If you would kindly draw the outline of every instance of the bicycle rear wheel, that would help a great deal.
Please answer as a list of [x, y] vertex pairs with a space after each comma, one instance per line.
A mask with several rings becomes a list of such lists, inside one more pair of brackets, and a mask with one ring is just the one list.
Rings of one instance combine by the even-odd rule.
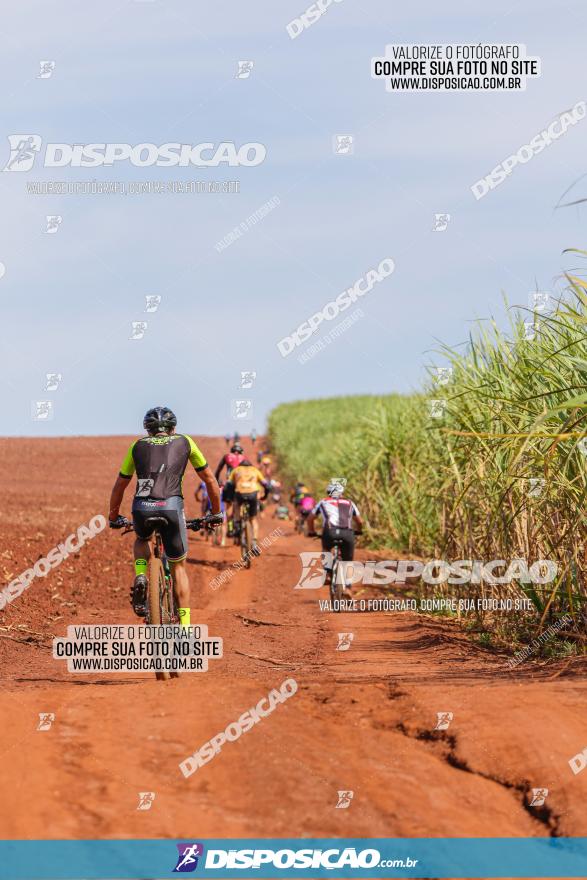
[[[164, 566], [161, 559], [152, 554], [149, 564], [149, 592], [148, 596], [149, 616], [149, 623], [152, 625], [158, 625], [162, 623], [162, 605], [167, 592], [166, 587]], [[155, 673], [158, 680], [169, 680], [171, 673], [164, 671], [159, 671]]]
[[335, 553], [332, 570], [330, 586], [330, 593], [332, 601], [338, 601], [338, 606], [334, 609], [340, 612], [341, 608], [340, 603], [343, 597], [343, 572], [339, 564], [339, 558], [337, 553]]
[[241, 557], [245, 568], [249, 569], [251, 565], [252, 533], [252, 524], [248, 518], [241, 521]]

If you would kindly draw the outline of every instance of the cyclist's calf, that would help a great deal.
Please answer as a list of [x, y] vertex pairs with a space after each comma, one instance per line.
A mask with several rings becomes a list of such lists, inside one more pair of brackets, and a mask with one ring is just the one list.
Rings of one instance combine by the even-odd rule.
[[172, 570], [173, 579], [175, 586], [177, 604], [181, 608], [189, 608], [190, 604], [190, 592], [189, 579], [187, 571], [186, 559], [174, 562], [170, 561], [170, 565]]

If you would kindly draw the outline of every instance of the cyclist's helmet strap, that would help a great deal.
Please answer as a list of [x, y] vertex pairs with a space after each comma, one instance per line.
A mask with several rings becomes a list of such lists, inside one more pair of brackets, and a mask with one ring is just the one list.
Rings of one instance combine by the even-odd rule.
[[177, 425], [177, 419], [171, 408], [164, 406], [159, 406], [151, 409], [146, 413], [143, 422], [143, 426], [149, 434], [153, 435], [169, 430]]

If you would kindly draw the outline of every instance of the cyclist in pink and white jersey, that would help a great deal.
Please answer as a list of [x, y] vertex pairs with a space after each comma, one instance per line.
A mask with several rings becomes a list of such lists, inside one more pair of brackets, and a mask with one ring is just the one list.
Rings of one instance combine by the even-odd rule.
[[[315, 518], [320, 515], [323, 521], [322, 536], [322, 550], [327, 552], [332, 550], [335, 541], [340, 544], [341, 560], [346, 561], [352, 561], [354, 556], [355, 534], [352, 521], [356, 522], [358, 534], [362, 531], [363, 524], [357, 507], [350, 499], [344, 498], [344, 488], [341, 482], [333, 481], [328, 484], [325, 497], [318, 502], [309, 515], [307, 526], [309, 534], [313, 534]], [[324, 566], [328, 573], [332, 564], [326, 561]]]

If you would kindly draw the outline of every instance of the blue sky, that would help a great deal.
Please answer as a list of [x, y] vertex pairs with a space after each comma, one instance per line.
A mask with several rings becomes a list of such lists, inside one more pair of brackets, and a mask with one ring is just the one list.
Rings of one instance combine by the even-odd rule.
[[[5, 435], [131, 434], [139, 431], [144, 409], [161, 402], [175, 408], [182, 427], [194, 433], [261, 430], [269, 410], [281, 401], [357, 393], [408, 392], [418, 387], [439, 341], [455, 344], [465, 341], [475, 319], [491, 316], [505, 322], [502, 291], [512, 303], [525, 304], [530, 290], [557, 290], [567, 261], [563, 248], [584, 246], [584, 210], [554, 210], [562, 193], [586, 171], [587, 119], [579, 123], [478, 202], [469, 187], [585, 96], [583, 39], [587, 11], [578, 0], [474, 3], [457, 0], [392, 4], [377, 0], [342, 0], [293, 41], [285, 25], [309, 6], [306, 0], [196, 3], [183, 0], [70, 3], [15, 3], [4, 12], [0, 43], [2, 98], [1, 167], [8, 158], [10, 133], [36, 133], [47, 143], [260, 142], [267, 148], [266, 161], [252, 168], [135, 168], [127, 162], [94, 169], [35, 167], [27, 173], [0, 173], [1, 344]], [[383, 55], [386, 43], [525, 42], [529, 54], [542, 59], [542, 77], [528, 81], [526, 92], [390, 93], [370, 75], [371, 57]], [[386, 257], [395, 260], [395, 272], [359, 302], [365, 316], [308, 363], [280, 355], [276, 343]], [[92, 181], [240, 180], [240, 194], [32, 195], [25, 188], [32, 181]], [[280, 205], [226, 249], [218, 253], [215, 244], [274, 196]], [[335, 134], [353, 134], [354, 154], [337, 156], [331, 145]], [[231, 400], [252, 399], [253, 420], [234, 421]], [[32, 401], [53, 401], [53, 419], [39, 422], [31, 417]], [[241, 370], [257, 371], [252, 390], [239, 390]], [[433, 233], [434, 214], [451, 213], [448, 230]], [[148, 321], [143, 340], [129, 339], [132, 321]], [[37, 79], [40, 60], [56, 61], [51, 78]], [[239, 60], [255, 62], [249, 79], [235, 78]], [[157, 313], [145, 315], [145, 295], [162, 296]], [[46, 215], [63, 216], [57, 234], [46, 235]], [[47, 372], [62, 374], [57, 391], [44, 390]], [[580, 183], [572, 195], [587, 195]]]

